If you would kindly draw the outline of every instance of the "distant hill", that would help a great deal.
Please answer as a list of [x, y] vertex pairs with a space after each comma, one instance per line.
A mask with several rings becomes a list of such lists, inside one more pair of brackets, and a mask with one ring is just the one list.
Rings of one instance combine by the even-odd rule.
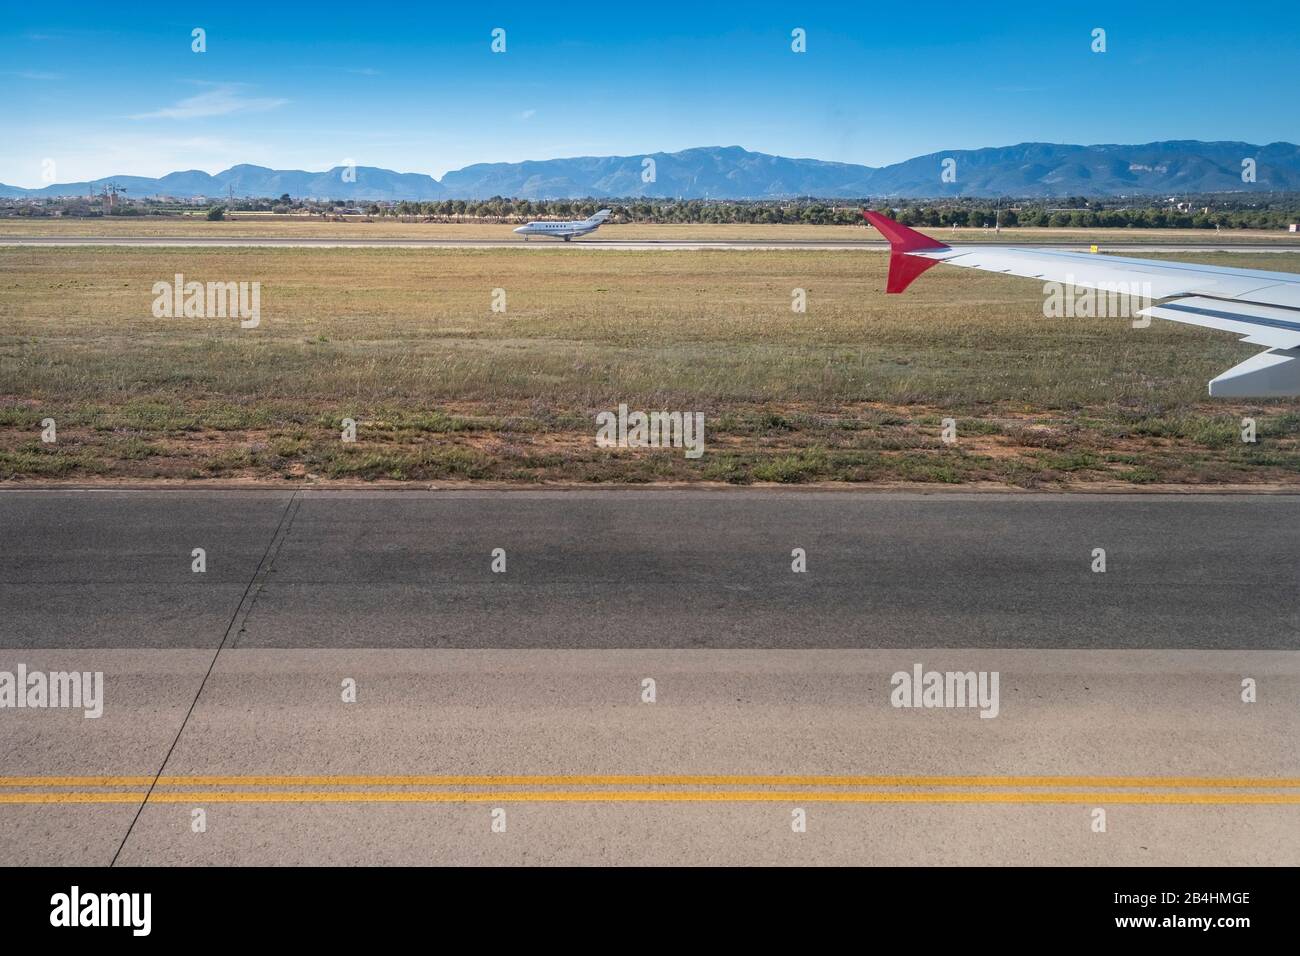
[[[113, 182], [126, 189], [129, 196], [275, 197], [286, 193], [295, 198], [357, 200], [402, 200], [483, 199], [495, 196], [534, 199], [609, 197], [760, 199], [806, 196], [844, 199], [887, 196], [1047, 197], [1182, 194], [1197, 192], [1300, 190], [1300, 146], [1286, 142], [1261, 145], [1233, 142], [1171, 141], [1137, 145], [1064, 145], [1039, 143], [935, 153], [880, 168], [751, 152], [740, 147], [700, 147], [677, 152], [615, 157], [579, 157], [509, 163], [477, 164], [447, 173], [440, 181], [426, 175], [357, 166], [355, 181], [345, 181], [343, 166], [320, 173], [239, 165], [214, 175], [195, 170], [171, 173], [159, 179], [123, 175], [29, 190], [0, 184], [0, 197], [83, 196]], [[1242, 182], [1242, 160], [1255, 159], [1256, 181]], [[941, 180], [945, 159], [955, 159], [955, 182]], [[654, 181], [641, 180], [647, 157], [654, 160]]]
[[198, 170], [174, 172], [158, 179], [125, 175], [110, 176], [91, 181], [53, 185], [39, 189], [23, 189], [0, 184], [0, 197], [78, 196], [101, 191], [104, 185], [113, 183], [125, 189], [128, 197], [136, 198], [157, 196], [226, 198], [230, 193], [237, 197], [277, 197], [286, 193], [295, 198], [378, 200], [428, 200], [449, 198], [436, 179], [422, 174], [404, 174], [373, 167], [356, 167], [355, 182], [344, 182], [344, 166], [321, 172], [310, 172], [298, 170], [276, 170], [242, 163], [214, 175]]
[[[1107, 145], [1085, 146], [1038, 143], [931, 154], [879, 169], [870, 181], [874, 194], [927, 197], [948, 196], [992, 197], [1001, 195], [1025, 197], [1142, 195], [1205, 192], [1300, 190], [1300, 145], [1276, 142], [1264, 146], [1235, 142], [1167, 141], [1140, 145]], [[936, 184], [944, 158], [956, 158], [957, 182]], [[1242, 181], [1243, 159], [1255, 159], [1255, 183]]]
[[[529, 199], [599, 197], [664, 197], [752, 199], [788, 196], [858, 197], [868, 195], [868, 179], [877, 171], [865, 166], [775, 156], [733, 147], [699, 147], [674, 153], [657, 153], [618, 157], [584, 157], [505, 164], [478, 164], [445, 174], [441, 184], [453, 198], [485, 198], [495, 195]], [[645, 159], [654, 160], [654, 182], [642, 182]]]

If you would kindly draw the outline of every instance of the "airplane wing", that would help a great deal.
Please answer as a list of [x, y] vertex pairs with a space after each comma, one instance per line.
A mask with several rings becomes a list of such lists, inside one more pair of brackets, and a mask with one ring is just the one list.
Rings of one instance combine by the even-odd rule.
[[865, 211], [865, 218], [889, 240], [891, 248], [887, 293], [901, 293], [921, 274], [940, 263], [1001, 273], [1142, 298], [1152, 302], [1137, 314], [1232, 332], [1242, 336], [1243, 341], [1268, 348], [1210, 381], [1209, 395], [1219, 397], [1300, 397], [1300, 274], [1274, 272], [1100, 255], [1093, 253], [1008, 246], [950, 247], [873, 211]]

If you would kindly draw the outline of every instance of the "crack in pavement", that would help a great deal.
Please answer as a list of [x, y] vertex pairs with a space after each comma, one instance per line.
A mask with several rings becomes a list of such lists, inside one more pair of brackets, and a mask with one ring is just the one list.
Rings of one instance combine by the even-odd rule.
[[194, 710], [220, 655], [233, 633], [237, 633], [243, 628], [256, 601], [256, 596], [282, 546], [300, 502], [299, 491], [295, 489], [286, 505], [272, 537], [229, 622], [178, 730], [132, 819], [110, 863], [110, 868], [115, 866], [174, 751]]

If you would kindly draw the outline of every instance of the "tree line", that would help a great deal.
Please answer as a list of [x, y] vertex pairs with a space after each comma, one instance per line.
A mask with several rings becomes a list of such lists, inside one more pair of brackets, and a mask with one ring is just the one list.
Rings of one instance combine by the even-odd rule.
[[963, 200], [926, 202], [878, 199], [859, 202], [799, 201], [678, 201], [516, 200], [498, 197], [486, 200], [447, 200], [431, 202], [402, 202], [386, 206], [366, 204], [367, 214], [430, 219], [436, 221], [490, 220], [512, 222], [540, 219], [586, 218], [600, 208], [611, 208], [613, 222], [670, 223], [859, 225], [863, 208], [878, 210], [908, 225], [933, 228], [948, 227], [1156, 228], [1282, 229], [1300, 220], [1300, 195], [1292, 194], [1264, 200], [1235, 197], [1189, 197], [1171, 201], [1069, 198], [1061, 200], [995, 202]]
[[[1281, 193], [1264, 196], [1229, 194], [1197, 195], [1160, 199], [1066, 197], [1062, 199], [1006, 199], [999, 201], [977, 199], [749, 200], [745, 201], [640, 199], [616, 200], [529, 200], [496, 196], [483, 200], [455, 200], [382, 202], [338, 199], [296, 200], [289, 196], [237, 199], [223, 204], [224, 213], [256, 212], [333, 217], [362, 215], [377, 219], [394, 218], [410, 221], [519, 223], [535, 219], [582, 219], [602, 208], [611, 208], [613, 222], [657, 223], [861, 225], [861, 209], [872, 208], [911, 226], [935, 228], [952, 227], [990, 228], [994, 225], [1065, 228], [1180, 228], [1281, 229], [1300, 221], [1300, 193]], [[85, 199], [43, 200], [10, 200], [0, 202], [0, 215], [38, 216], [59, 214], [74, 216], [123, 215], [173, 215], [193, 207], [147, 199], [123, 201], [110, 210]]]

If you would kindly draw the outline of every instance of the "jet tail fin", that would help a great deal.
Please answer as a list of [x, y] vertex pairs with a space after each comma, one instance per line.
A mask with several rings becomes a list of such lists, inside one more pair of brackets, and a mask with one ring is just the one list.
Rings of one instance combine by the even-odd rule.
[[946, 244], [911, 229], [877, 212], [866, 210], [862, 213], [867, 221], [881, 232], [890, 243], [891, 251], [886, 293], [895, 294], [903, 292], [913, 281], [930, 268], [937, 264], [938, 260], [908, 254], [924, 250], [933, 250], [950, 248]]

